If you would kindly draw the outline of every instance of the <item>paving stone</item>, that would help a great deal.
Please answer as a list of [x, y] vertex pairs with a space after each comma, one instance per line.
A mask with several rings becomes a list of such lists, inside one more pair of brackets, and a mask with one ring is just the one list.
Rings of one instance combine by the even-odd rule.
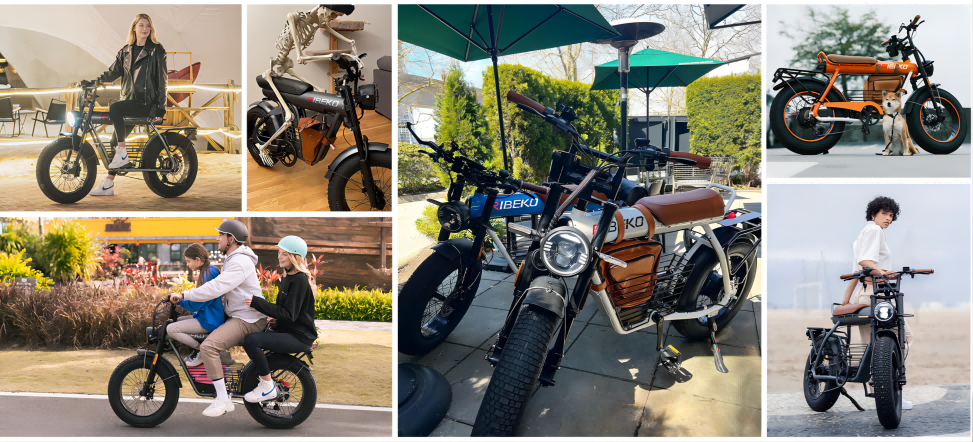
[[474, 306], [486, 307], [508, 311], [513, 298], [514, 284], [506, 282], [498, 282], [497, 284], [477, 295], [473, 302]]
[[712, 399], [665, 389], [653, 388], [649, 392], [645, 407], [642, 414], [637, 436], [644, 437], [761, 437], [761, 409], [738, 405]]
[[485, 280], [498, 281], [504, 280], [515, 275], [509, 273], [493, 271], [488, 271], [484, 270], [481, 275], [481, 278]]
[[470, 425], [474, 423], [476, 415], [490, 381], [494, 368], [484, 359], [486, 352], [478, 349], [465, 359], [451, 371], [445, 375], [451, 386], [453, 398], [450, 408], [447, 413], [448, 418]]
[[449, 419], [444, 419], [428, 437], [470, 437], [472, 429], [472, 426], [454, 421]]
[[[759, 342], [756, 325], [758, 321], [753, 312], [745, 311], [741, 309], [726, 328], [718, 333], [717, 337], [719, 345], [724, 346], [749, 347], [759, 351]], [[672, 327], [668, 332], [668, 336], [674, 336], [682, 338], [676, 327]], [[708, 347], [708, 338], [706, 341]]]
[[658, 361], [658, 355], [655, 349], [655, 339], [644, 333], [634, 333], [626, 335], [618, 335], [610, 328], [589, 323], [582, 334], [574, 343], [562, 361], [562, 366], [645, 384], [649, 384]]
[[518, 430], [518, 436], [535, 437], [557, 435], [569, 435], [573, 437], [630, 437], [635, 434], [642, 409], [649, 394], [647, 387], [620, 380], [569, 369], [560, 369], [555, 377], [556, 385], [538, 389], [530, 400]]
[[474, 347], [478, 347], [486, 340], [500, 329], [507, 315], [507, 311], [473, 305], [469, 309], [462, 320], [446, 340], [448, 342]]
[[417, 356], [412, 356], [399, 353], [398, 363], [415, 363], [429, 367], [443, 374], [447, 373], [473, 352], [475, 349], [471, 347], [445, 342], [440, 345], [425, 355]]
[[652, 382], [653, 387], [670, 389], [676, 392], [700, 396], [753, 408], [759, 408], [761, 403], [761, 359], [757, 349], [728, 346], [721, 346], [721, 354], [730, 373], [720, 373], [715, 369], [714, 360], [709, 342], [691, 342], [683, 338], [670, 335], [666, 340], [666, 345], [674, 345], [683, 355], [682, 366], [693, 374], [693, 379], [684, 383], [677, 383], [675, 377], [662, 367], [658, 367]]

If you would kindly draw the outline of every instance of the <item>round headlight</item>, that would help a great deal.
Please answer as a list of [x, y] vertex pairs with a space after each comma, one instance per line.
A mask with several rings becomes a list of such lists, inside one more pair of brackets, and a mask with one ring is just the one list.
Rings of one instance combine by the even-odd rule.
[[470, 214], [469, 207], [457, 201], [445, 203], [439, 206], [437, 213], [437, 217], [443, 229], [451, 233], [455, 233], [467, 229], [469, 224]]
[[77, 111], [71, 111], [66, 114], [66, 118], [65, 119], [68, 125], [72, 127], [76, 127], [76, 123], [80, 118], [80, 113]]
[[892, 320], [896, 315], [895, 308], [891, 303], [886, 301], [882, 301], [876, 305], [874, 315], [879, 321], [886, 322]]
[[540, 253], [543, 264], [553, 274], [563, 277], [569, 277], [578, 274], [585, 268], [591, 254], [591, 246], [586, 236], [578, 229], [569, 226], [565, 226], [554, 229], [543, 238], [540, 245]]

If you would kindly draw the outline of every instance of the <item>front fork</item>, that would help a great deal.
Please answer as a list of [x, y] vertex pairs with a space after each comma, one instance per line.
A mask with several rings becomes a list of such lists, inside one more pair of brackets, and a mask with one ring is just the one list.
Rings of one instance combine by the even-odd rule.
[[167, 334], [165, 330], [172, 321], [165, 321], [163, 325], [163, 331], [159, 338], [149, 371], [139, 393], [140, 397], [147, 397], [150, 390], [154, 391], [154, 387], [158, 370], [159, 360], [164, 350], [167, 339]]

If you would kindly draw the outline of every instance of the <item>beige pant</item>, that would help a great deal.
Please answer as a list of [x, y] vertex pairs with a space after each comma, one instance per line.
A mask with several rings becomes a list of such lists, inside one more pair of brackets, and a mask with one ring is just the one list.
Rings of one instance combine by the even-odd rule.
[[254, 323], [250, 323], [238, 318], [230, 318], [210, 334], [200, 346], [200, 352], [209, 380], [223, 379], [223, 373], [220, 358], [220, 352], [228, 349], [233, 346], [241, 345], [247, 334], [264, 331], [268, 320], [264, 317]]
[[[859, 288], [855, 295], [851, 298], [851, 303], [856, 304], [871, 304], [870, 296], [873, 294], [873, 286], [869, 284]], [[906, 335], [904, 341], [905, 347], [903, 350], [906, 358], [909, 352], [909, 349], [914, 342], [915, 338], [907, 321], [903, 320], [903, 327]], [[857, 326], [862, 344], [870, 344], [871, 328], [869, 325]]]
[[190, 316], [182, 316], [177, 319], [177, 321], [169, 325], [166, 330], [168, 335], [177, 341], [194, 349], [199, 349], [199, 342], [187, 334], [204, 334], [209, 332], [201, 326], [197, 319]]

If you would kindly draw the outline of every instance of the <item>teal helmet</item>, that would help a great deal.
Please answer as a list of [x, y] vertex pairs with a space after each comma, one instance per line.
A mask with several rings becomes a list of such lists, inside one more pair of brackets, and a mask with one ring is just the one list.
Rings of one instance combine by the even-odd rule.
[[278, 243], [277, 247], [287, 252], [295, 254], [303, 258], [306, 258], [308, 247], [305, 241], [300, 237], [291, 235], [283, 238]]

